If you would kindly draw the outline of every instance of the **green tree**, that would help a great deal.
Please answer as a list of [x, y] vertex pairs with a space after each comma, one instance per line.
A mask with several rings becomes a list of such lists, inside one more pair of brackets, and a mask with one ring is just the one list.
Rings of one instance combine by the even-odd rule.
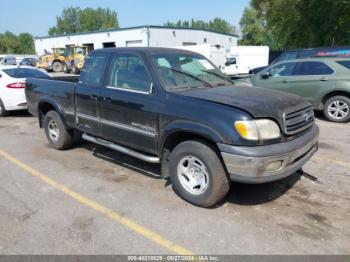
[[267, 23], [265, 17], [260, 14], [254, 7], [250, 6], [245, 8], [241, 20], [240, 18], [241, 38], [239, 41], [239, 45], [267, 45], [273, 49], [280, 49], [281, 47], [278, 43], [273, 37], [271, 31], [267, 27]]
[[257, 16], [265, 20], [267, 33], [270, 38], [276, 46], [284, 48], [296, 48], [322, 46], [341, 45], [350, 45], [350, 15], [350, 1], [348, 0], [292, 0], [251, 0], [251, 7], [257, 11]]
[[96, 31], [100, 30], [107, 29], [119, 28], [119, 26], [116, 12], [111, 10], [108, 8], [96, 8], [98, 9], [88, 8], [82, 9], [78, 7], [68, 7], [63, 10], [61, 15], [56, 17], [56, 26], [50, 28], [48, 32], [49, 35], [56, 35], [74, 33], [92, 31]]
[[247, 7], [246, 9], [245, 7], [241, 20], [240, 18], [241, 36], [240, 44], [245, 45], [263, 45], [267, 44], [267, 33], [266, 24], [264, 20], [259, 17], [258, 16], [258, 11], [251, 7]]
[[196, 20], [192, 19], [191, 21], [186, 20], [182, 21], [183, 20], [178, 20], [176, 23], [168, 21], [163, 26], [170, 27], [193, 28], [198, 29], [206, 29], [221, 33], [225, 33], [234, 34], [236, 33], [236, 28], [227, 21], [223, 19], [219, 18], [214, 18], [214, 19], [208, 22], [207, 22], [200, 20]]
[[209, 22], [209, 29], [217, 32], [224, 33], [236, 33], [236, 31], [235, 27], [225, 20], [223, 19], [218, 18], [214, 18], [214, 20], [210, 21]]
[[80, 30], [83, 31], [95, 31], [103, 29], [108, 29], [117, 28], [119, 27], [117, 17], [117, 13], [107, 8], [108, 9], [98, 8], [99, 9], [86, 8], [79, 13], [79, 20]]
[[4, 32], [6, 33], [0, 35], [0, 43], [1, 53], [16, 53], [17, 49], [19, 48], [19, 44], [17, 40], [17, 36], [14, 34], [8, 31]]
[[4, 34], [0, 34], [0, 53], [3, 54], [33, 54], [34, 52], [34, 44], [32, 35], [28, 33], [21, 33], [21, 34], [17, 36], [14, 34], [8, 31], [7, 30]]
[[18, 35], [19, 48], [18, 46], [17, 53], [20, 54], [34, 54], [35, 52], [33, 37], [31, 34], [27, 33], [22, 33]]

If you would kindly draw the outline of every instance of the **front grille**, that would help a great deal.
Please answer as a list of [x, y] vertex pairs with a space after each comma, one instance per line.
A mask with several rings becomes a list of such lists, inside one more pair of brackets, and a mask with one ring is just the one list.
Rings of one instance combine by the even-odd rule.
[[290, 135], [296, 134], [305, 130], [312, 126], [314, 122], [314, 114], [313, 110], [311, 106], [307, 106], [302, 108], [295, 111], [289, 112], [284, 114], [285, 134]]

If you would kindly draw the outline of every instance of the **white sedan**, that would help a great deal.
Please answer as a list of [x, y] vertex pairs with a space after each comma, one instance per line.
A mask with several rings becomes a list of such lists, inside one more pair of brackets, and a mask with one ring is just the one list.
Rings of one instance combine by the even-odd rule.
[[25, 88], [25, 82], [26, 78], [49, 78], [50, 76], [44, 72], [38, 69], [32, 67], [20, 66], [22, 67], [14, 66], [0, 66], [0, 117], [8, 115], [9, 111], [18, 110], [22, 110], [27, 109], [27, 104], [24, 90]]

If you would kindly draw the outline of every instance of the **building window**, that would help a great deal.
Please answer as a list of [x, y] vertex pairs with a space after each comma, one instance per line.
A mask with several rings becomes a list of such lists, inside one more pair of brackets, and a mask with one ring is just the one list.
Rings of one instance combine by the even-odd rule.
[[86, 46], [88, 50], [88, 54], [89, 53], [94, 50], [94, 44], [92, 43], [83, 43], [83, 46]]
[[112, 48], [116, 47], [116, 46], [115, 42], [106, 42], [104, 43], [103, 44], [103, 48]]
[[143, 46], [143, 41], [141, 40], [134, 40], [130, 41], [126, 41], [126, 47], [131, 47], [135, 46], [133, 47], [138, 46]]

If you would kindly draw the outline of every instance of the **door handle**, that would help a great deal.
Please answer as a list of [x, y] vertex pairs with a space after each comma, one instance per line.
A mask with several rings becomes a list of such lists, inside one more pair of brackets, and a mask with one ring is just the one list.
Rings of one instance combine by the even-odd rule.
[[320, 81], [328, 81], [328, 78], [327, 77], [324, 77], [320, 78]]
[[282, 83], [288, 83], [290, 81], [288, 79], [284, 79], [283, 81], [282, 79]]
[[98, 100], [98, 96], [96, 95], [90, 95], [90, 99], [94, 100]]
[[103, 97], [103, 101], [107, 103], [111, 103], [112, 99], [111, 101], [111, 98], [107, 97]]

